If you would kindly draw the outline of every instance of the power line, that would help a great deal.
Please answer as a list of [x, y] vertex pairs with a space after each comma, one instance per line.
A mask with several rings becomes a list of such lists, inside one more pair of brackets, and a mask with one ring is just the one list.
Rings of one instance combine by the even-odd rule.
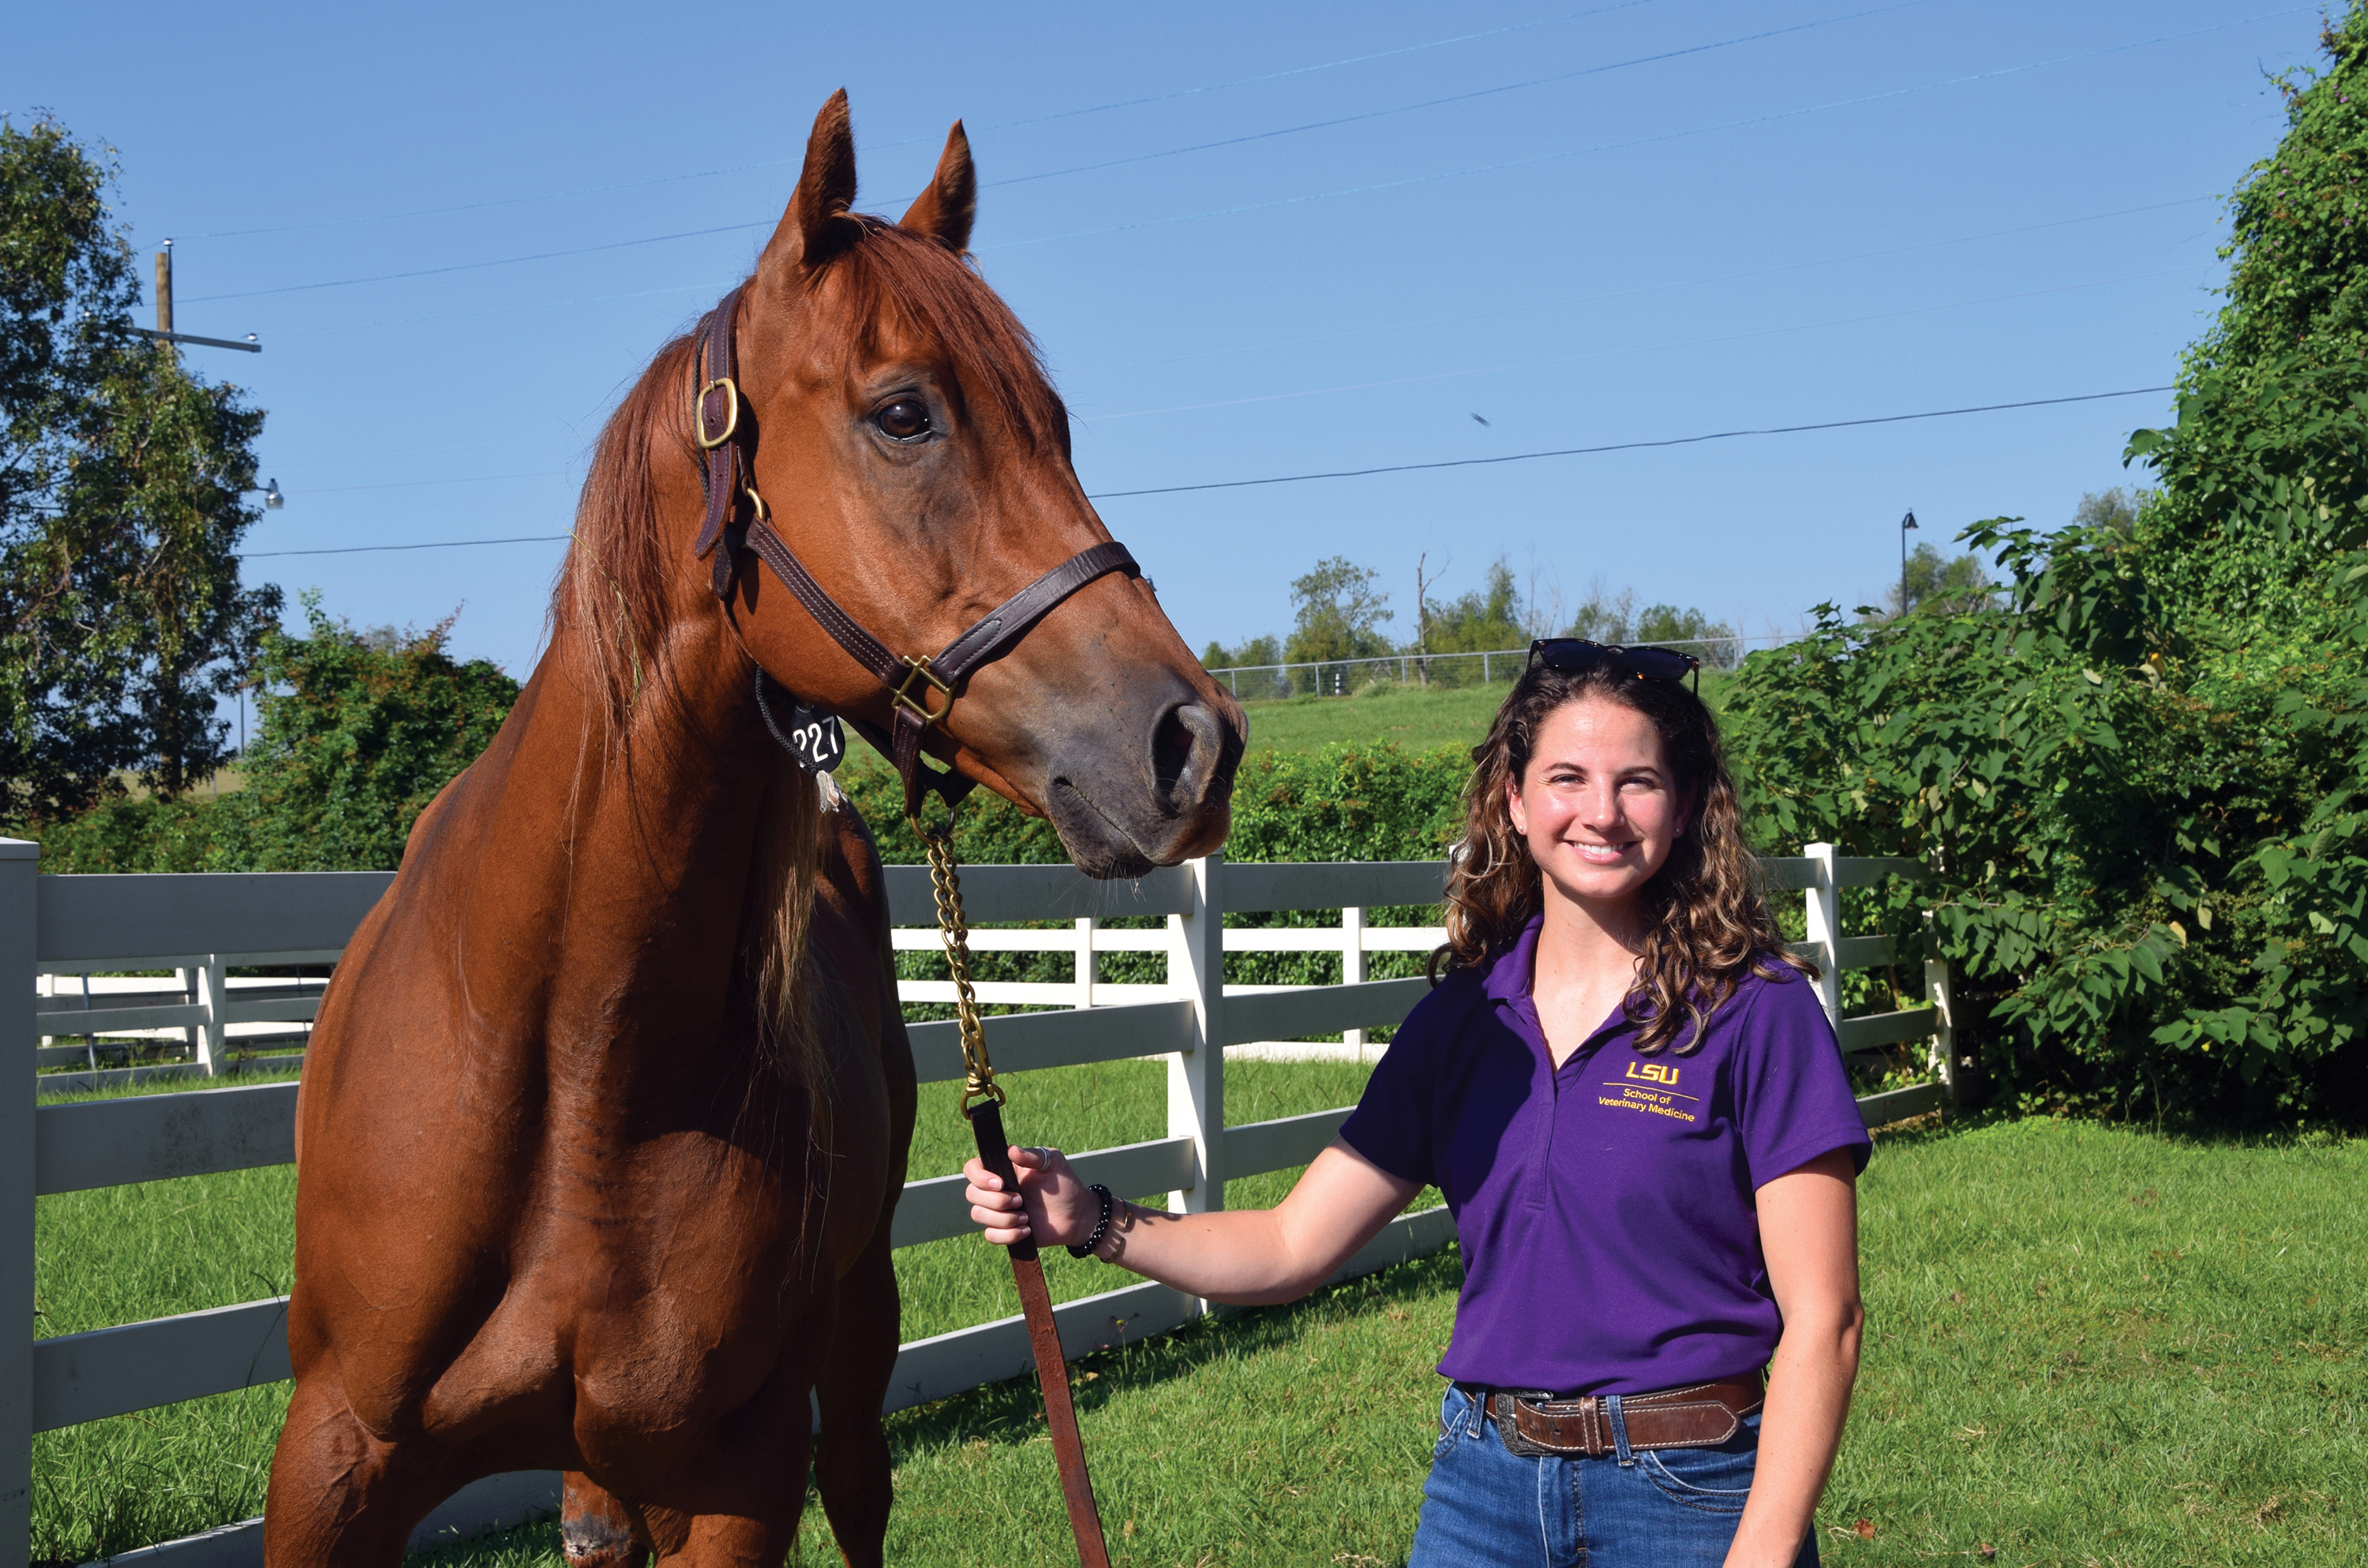
[[1128, 233], [1212, 218], [1235, 216], [1531, 166], [1575, 157], [1624, 150], [1720, 131], [1743, 129], [2089, 60], [2245, 26], [2316, 8], [2305, 4], [2235, 21], [2032, 62], [1746, 119], [1442, 172], [1228, 207], [975, 247], [983, 253]]
[[558, 542], [571, 540], [572, 535], [526, 536], [499, 539], [430, 541], [416, 543], [313, 549], [243, 553], [242, 558], [249, 560], [294, 556], [340, 555], [350, 553], [396, 551], [499, 545], [530, 542]]
[[[1016, 128], [1107, 112], [1326, 71], [1655, 4], [1658, 0], [1622, 0], [1614, 4], [1393, 49], [1106, 104], [1078, 108], [981, 125], [982, 132]], [[652, 187], [792, 165], [802, 162], [802, 157], [769, 160], [697, 172], [472, 202], [199, 234], [199, 239], [263, 236], [324, 228], [462, 212]], [[866, 144], [866, 150], [884, 151], [933, 140], [931, 133]]]
[[1927, 4], [1930, 0], [1898, 0], [1895, 5], [1681, 48], [1535, 78], [1373, 110], [1190, 145], [983, 183], [990, 189], [1076, 174], [1101, 170], [1340, 126], [1558, 83], [1779, 37]]
[[1337, 471], [1091, 494], [1087, 498], [1099, 500], [1370, 476], [1380, 474], [1508, 463], [1542, 459], [1681, 446], [1747, 437], [1780, 435], [1880, 425], [1998, 411], [2105, 400], [2176, 390], [2169, 385], [2130, 390], [1793, 426], [1726, 431], [1687, 437], [1477, 458], [1372, 467], [1350, 471]]
[[[1446, 45], [1489, 38], [1635, 7], [1656, 0], [1622, 0], [1622, 3], [1427, 42], [1208, 85], [1174, 91], [1085, 108], [1059, 111], [981, 127], [987, 131], [1023, 127], [1068, 118], [1161, 102], [1389, 58]], [[917, 137], [882, 146], [904, 145], [925, 139]]]
[[[1101, 500], [1360, 477], [1390, 473], [1491, 465], [1543, 459], [1683, 446], [1747, 437], [1781, 435], [1874, 426], [1975, 414], [2091, 402], [2173, 391], [2171, 386], [2153, 387], [1783, 426], [1724, 431], [1694, 436], [1504, 455], [1148, 488], [1117, 492], [1089, 493], [1087, 499]], [[251, 552], [245, 559], [374, 552], [567, 540], [571, 534]]]
[[[1767, 115], [1443, 172], [1235, 206], [974, 247], [983, 253], [1121, 233], [1218, 217], [1233, 216], [1498, 172], [1770, 123], [2089, 60], [2241, 27], [2315, 8], [2304, 4], [2237, 20], [2044, 60]], [[771, 226], [779, 218], [768, 217], [746, 222], [477, 262], [461, 263], [380, 275], [188, 298], [185, 302], [206, 302], [361, 285], [528, 263]]]
[[223, 301], [352, 286], [502, 267], [729, 233], [737, 233], [762, 226], [762, 222], [716, 227], [496, 259], [448, 265], [393, 273], [189, 298], [186, 302]]

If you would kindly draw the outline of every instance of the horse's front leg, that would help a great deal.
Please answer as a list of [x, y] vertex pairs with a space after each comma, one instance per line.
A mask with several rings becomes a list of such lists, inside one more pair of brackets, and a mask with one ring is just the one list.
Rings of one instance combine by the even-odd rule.
[[427, 1453], [425, 1444], [388, 1443], [374, 1437], [354, 1414], [335, 1379], [318, 1372], [299, 1380], [276, 1449], [268, 1492], [264, 1536], [265, 1568], [397, 1568], [418, 1521], [449, 1489], [441, 1466]]
[[891, 1457], [880, 1413], [900, 1348], [900, 1301], [889, 1252], [893, 1202], [883, 1210], [874, 1238], [840, 1284], [834, 1332], [816, 1387], [822, 1422], [814, 1475], [825, 1512], [847, 1563], [852, 1568], [871, 1568], [884, 1562], [884, 1545], [893, 1498]]

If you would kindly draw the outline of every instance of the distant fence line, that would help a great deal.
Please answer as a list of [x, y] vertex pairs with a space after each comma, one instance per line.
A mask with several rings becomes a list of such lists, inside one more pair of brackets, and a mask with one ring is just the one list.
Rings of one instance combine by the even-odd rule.
[[[1462, 687], [1512, 682], [1526, 665], [1529, 649], [1523, 648], [1463, 653], [1407, 653], [1367, 658], [1246, 666], [1210, 667], [1207, 673], [1224, 681], [1235, 697], [1266, 699], [1301, 696], [1349, 696], [1376, 685]], [[1659, 641], [1648, 645], [1694, 652], [1707, 668], [1733, 668], [1753, 644], [1778, 645], [1792, 639], [1780, 634]]]

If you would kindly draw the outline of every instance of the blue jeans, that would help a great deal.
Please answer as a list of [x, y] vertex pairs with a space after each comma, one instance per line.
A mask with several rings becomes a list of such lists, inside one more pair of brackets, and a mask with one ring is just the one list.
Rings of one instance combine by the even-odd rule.
[[[1452, 1385], [1443, 1399], [1440, 1430], [1407, 1568], [1719, 1568], [1738, 1525], [1755, 1470], [1759, 1416], [1746, 1417], [1745, 1430], [1718, 1448], [1671, 1449], [1599, 1458], [1521, 1457], [1509, 1453], [1479, 1402]], [[1814, 1529], [1795, 1560], [1795, 1568], [1816, 1568]]]

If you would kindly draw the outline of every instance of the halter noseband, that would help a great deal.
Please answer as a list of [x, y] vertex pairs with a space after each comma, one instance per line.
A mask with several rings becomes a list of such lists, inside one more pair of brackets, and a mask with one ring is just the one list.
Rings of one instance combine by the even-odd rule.
[[899, 657], [875, 638], [826, 595], [776, 531], [753, 479], [753, 434], [744, 426], [742, 400], [736, 381], [735, 317], [743, 289], [735, 287], [700, 323], [700, 381], [692, 410], [707, 510], [694, 547], [697, 559], [714, 551], [712, 590], [728, 610], [740, 548], [750, 548], [836, 642], [890, 692], [892, 733], [859, 718], [848, 722], [894, 764], [905, 785], [906, 813], [917, 819], [922, 793], [934, 791], [952, 809], [977, 783], [956, 768], [937, 769], [922, 764], [922, 743], [929, 727], [945, 720], [968, 673], [1010, 649], [1039, 619], [1081, 588], [1115, 570], [1139, 575], [1140, 567], [1124, 546], [1113, 540], [1093, 546], [1049, 571], [974, 623], [935, 655]]

